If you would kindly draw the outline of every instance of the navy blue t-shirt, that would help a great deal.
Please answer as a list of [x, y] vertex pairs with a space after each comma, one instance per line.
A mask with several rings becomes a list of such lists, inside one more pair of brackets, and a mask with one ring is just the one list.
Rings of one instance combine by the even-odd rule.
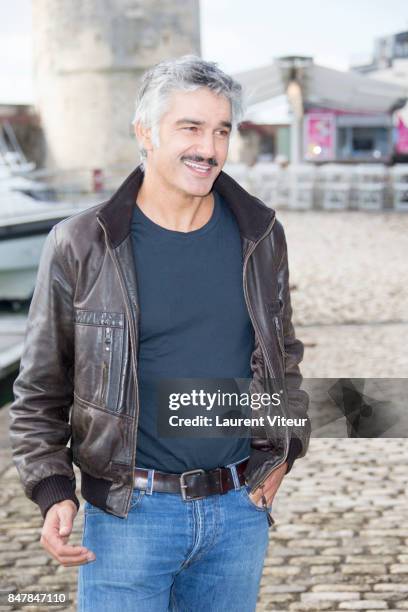
[[244, 298], [242, 272], [242, 250], [239, 229], [234, 215], [220, 195], [214, 192], [214, 207], [212, 216], [203, 227], [189, 232], [173, 231], [156, 224], [135, 205], [132, 217], [131, 230], [140, 305], [138, 375], [140, 407], [136, 451], [136, 466], [177, 473], [196, 468], [211, 469], [244, 459], [250, 454], [250, 437], [177, 438], [159, 436], [157, 430], [157, 398], [155, 391], [158, 379], [197, 378], [251, 378], [250, 358], [254, 347], [254, 333]]

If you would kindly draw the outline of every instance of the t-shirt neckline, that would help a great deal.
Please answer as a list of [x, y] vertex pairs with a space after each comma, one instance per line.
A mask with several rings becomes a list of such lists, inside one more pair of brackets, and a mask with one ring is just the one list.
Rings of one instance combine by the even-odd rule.
[[133, 212], [133, 217], [132, 221], [137, 218], [142, 221], [144, 225], [148, 227], [152, 231], [163, 236], [171, 239], [188, 240], [203, 235], [215, 227], [218, 221], [220, 212], [220, 208], [219, 195], [213, 190], [214, 204], [212, 214], [209, 220], [204, 225], [197, 229], [186, 232], [168, 229], [156, 223], [145, 214], [138, 205], [136, 200]]

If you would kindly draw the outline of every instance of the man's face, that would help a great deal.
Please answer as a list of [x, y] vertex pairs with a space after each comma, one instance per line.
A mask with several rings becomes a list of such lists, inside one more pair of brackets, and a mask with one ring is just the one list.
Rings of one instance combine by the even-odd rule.
[[204, 87], [191, 92], [178, 91], [172, 93], [168, 101], [168, 107], [161, 119], [159, 132], [160, 146], [150, 150], [147, 165], [150, 173], [158, 173], [165, 182], [183, 193], [193, 196], [203, 196], [209, 193], [216, 178], [221, 171], [227, 157], [231, 126], [231, 104], [225, 96], [216, 94]]

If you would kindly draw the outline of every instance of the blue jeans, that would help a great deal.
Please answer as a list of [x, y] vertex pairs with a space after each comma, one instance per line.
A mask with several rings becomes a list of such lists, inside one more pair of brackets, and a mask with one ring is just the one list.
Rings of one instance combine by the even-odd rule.
[[78, 612], [113, 610], [124, 612], [223, 612], [230, 611], [251, 612], [255, 610], [262, 571], [268, 544], [268, 523], [265, 511], [254, 504], [248, 496], [249, 486], [239, 484], [235, 474], [235, 488], [223, 495], [215, 494], [199, 500], [185, 501], [177, 494], [134, 489], [128, 518], [117, 517], [85, 502], [82, 544], [95, 553], [97, 560], [79, 566], [78, 593]]

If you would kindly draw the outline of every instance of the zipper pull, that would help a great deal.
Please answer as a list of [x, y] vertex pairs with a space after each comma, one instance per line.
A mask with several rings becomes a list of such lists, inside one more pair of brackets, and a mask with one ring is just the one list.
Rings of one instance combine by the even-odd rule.
[[262, 505], [267, 516], [267, 519], [269, 527], [275, 526], [274, 527], [274, 529], [276, 529], [275, 522], [273, 518], [268, 509], [266, 499], [264, 495], [262, 495]]
[[108, 352], [110, 349], [110, 345], [112, 341], [112, 328], [108, 327], [106, 327], [105, 332], [105, 347]]

